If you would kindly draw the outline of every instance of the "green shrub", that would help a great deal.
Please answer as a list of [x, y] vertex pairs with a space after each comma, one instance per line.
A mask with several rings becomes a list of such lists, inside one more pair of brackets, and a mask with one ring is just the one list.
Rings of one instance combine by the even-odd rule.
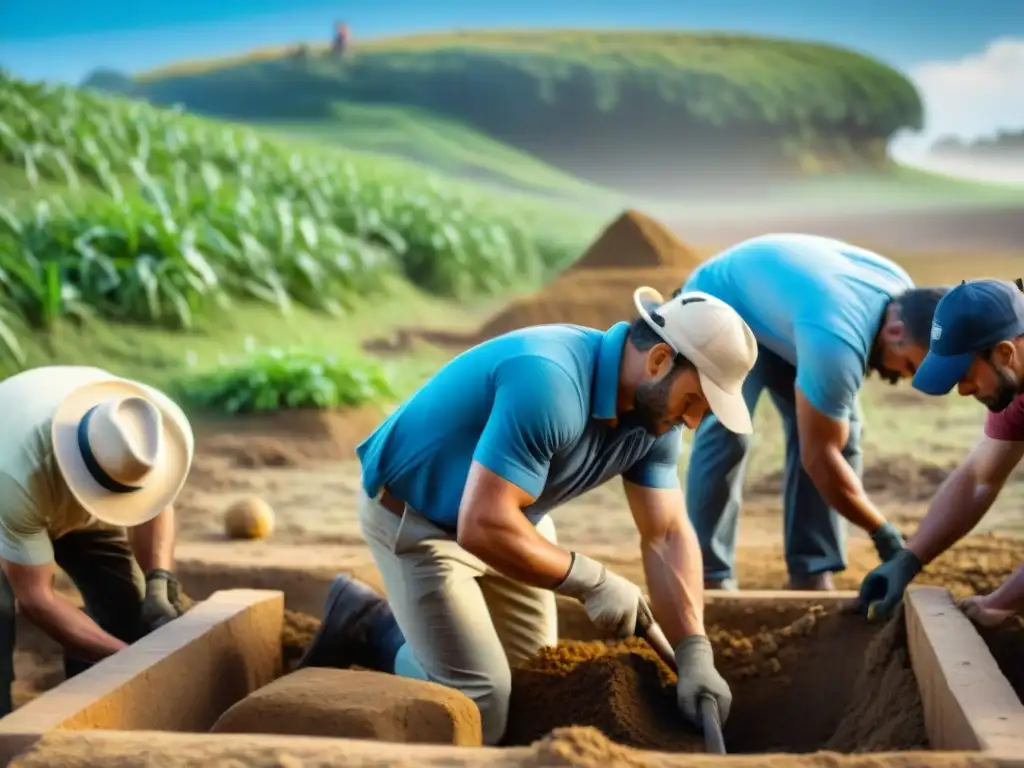
[[224, 361], [211, 370], [190, 374], [177, 380], [174, 387], [185, 404], [232, 414], [302, 408], [326, 409], [356, 406], [390, 400], [395, 397], [389, 374], [379, 361], [352, 351], [332, 354], [300, 349], [267, 349], [253, 352], [238, 358]]

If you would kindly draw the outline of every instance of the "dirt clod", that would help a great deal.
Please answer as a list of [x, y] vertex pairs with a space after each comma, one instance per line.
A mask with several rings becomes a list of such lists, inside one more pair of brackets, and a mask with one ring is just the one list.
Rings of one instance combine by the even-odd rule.
[[481, 745], [481, 725], [479, 711], [475, 703], [459, 691], [434, 683], [367, 671], [307, 668], [284, 676], [235, 703], [217, 721], [210, 731], [221, 733], [265, 733], [367, 739], [406, 743], [429, 743], [477, 746]]

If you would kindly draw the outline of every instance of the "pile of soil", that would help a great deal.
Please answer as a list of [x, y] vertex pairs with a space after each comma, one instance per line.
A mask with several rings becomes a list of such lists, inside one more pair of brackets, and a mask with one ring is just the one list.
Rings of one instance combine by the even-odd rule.
[[702, 259], [666, 227], [640, 212], [631, 210], [624, 213], [610, 225], [578, 260], [552, 283], [535, 294], [515, 300], [483, 325], [475, 340], [480, 341], [527, 326], [554, 323], [569, 323], [604, 329], [619, 321], [632, 319], [636, 315], [631, 295], [637, 287], [648, 285], [668, 296], [684, 282], [686, 276]]
[[928, 749], [922, 702], [910, 661], [908, 640], [902, 603], [894, 616], [884, 627], [867, 649], [851, 702], [837, 730], [825, 745], [825, 749], [848, 754], [899, 750]]
[[571, 266], [570, 270], [587, 269], [665, 267], [688, 271], [700, 264], [700, 257], [666, 226], [640, 211], [630, 209], [624, 212], [606, 228], [582, 256]]
[[1015, 615], [996, 628], [988, 628], [975, 625], [979, 633], [986, 643], [999, 668], [1019, 698], [1024, 702], [1024, 618]]
[[[871, 494], [883, 495], [900, 501], [917, 502], [930, 500], [952, 470], [954, 466], [944, 466], [925, 461], [921, 461], [911, 456], [893, 456], [881, 461], [870, 463], [865, 466], [862, 481], [866, 491]], [[759, 479], [748, 486], [750, 494], [778, 495], [782, 492], [783, 472], [780, 470]]]
[[593, 726], [613, 741], [627, 746], [662, 751], [700, 753], [705, 751], [703, 737], [681, 717], [675, 702], [674, 676], [644, 641], [632, 639], [614, 645], [567, 641], [543, 650], [533, 661], [513, 672], [513, 689], [505, 745], [527, 745], [549, 733], [553, 728], [569, 726]]

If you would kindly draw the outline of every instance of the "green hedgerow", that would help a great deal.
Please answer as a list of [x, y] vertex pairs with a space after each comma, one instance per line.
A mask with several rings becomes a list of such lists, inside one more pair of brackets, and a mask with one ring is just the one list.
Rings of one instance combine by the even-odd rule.
[[234, 360], [226, 360], [213, 370], [186, 375], [176, 382], [176, 388], [186, 404], [233, 414], [303, 408], [329, 409], [391, 400], [395, 397], [389, 373], [380, 362], [356, 352], [326, 353], [300, 349], [280, 349], [274, 348], [252, 352]]

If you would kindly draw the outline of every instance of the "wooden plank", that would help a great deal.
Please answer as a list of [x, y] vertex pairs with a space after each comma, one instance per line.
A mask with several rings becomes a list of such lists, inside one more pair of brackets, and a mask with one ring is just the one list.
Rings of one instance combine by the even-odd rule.
[[943, 587], [910, 587], [905, 602], [911, 661], [922, 697], [927, 731], [932, 748], [938, 750], [981, 750], [1002, 756], [1017, 758], [1024, 757], [1024, 707], [995, 662], [984, 641], [968, 618], [957, 608], [950, 592]]
[[283, 623], [283, 594], [274, 591], [233, 590], [216, 593], [183, 616], [35, 699], [0, 720], [0, 764], [25, 747], [25, 737], [57, 729], [70, 730], [100, 729], [123, 730], [205, 731], [230, 705], [279, 676], [282, 666], [280, 637]]

